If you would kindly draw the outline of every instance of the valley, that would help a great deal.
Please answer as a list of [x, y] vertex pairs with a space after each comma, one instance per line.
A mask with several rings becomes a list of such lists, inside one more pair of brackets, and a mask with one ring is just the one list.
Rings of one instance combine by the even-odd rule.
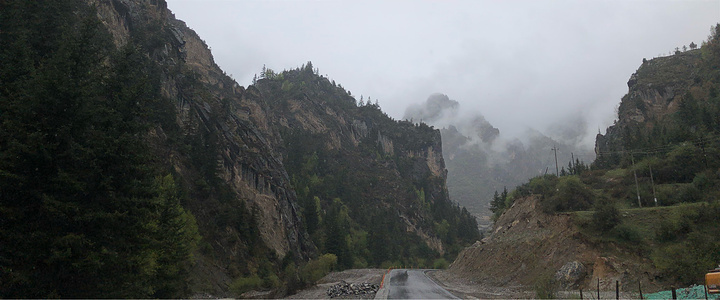
[[[644, 60], [627, 82], [627, 94], [619, 100], [615, 122], [603, 133], [598, 129], [593, 150], [583, 144], [589, 128], [582, 112], [535, 130], [514, 128], [497, 116], [472, 110], [444, 93], [427, 93], [405, 108], [404, 118], [394, 119], [380, 103], [396, 106], [395, 101], [355, 95], [309, 60], [278, 71], [266, 66], [244, 87], [217, 64], [209, 45], [189, 25], [177, 18], [166, 0], [70, 0], [36, 1], [0, 1], [0, 119], [0, 298], [453, 298], [577, 298], [582, 293], [633, 298], [673, 288], [703, 284], [703, 274], [720, 263], [720, 92], [720, 24], [714, 25], [707, 40], [667, 55]], [[506, 118], [527, 114], [519, 109], [505, 113]]]

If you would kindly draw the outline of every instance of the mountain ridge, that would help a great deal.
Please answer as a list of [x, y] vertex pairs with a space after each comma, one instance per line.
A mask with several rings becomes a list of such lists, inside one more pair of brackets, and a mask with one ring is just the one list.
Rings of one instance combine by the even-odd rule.
[[[2, 118], [0, 134], [0, 171], [0, 234], [4, 240], [19, 241], [0, 246], [0, 294], [6, 297], [179, 297], [196, 296], [231, 297], [257, 289], [267, 297], [280, 297], [318, 279], [316, 275], [334, 268], [396, 264], [426, 266], [452, 258], [460, 248], [479, 237], [473, 218], [447, 198], [439, 131], [427, 126], [394, 121], [374, 105], [360, 107], [350, 93], [311, 71], [263, 72], [264, 78], [244, 89], [218, 67], [207, 44], [183, 22], [176, 19], [163, 0], [61, 0], [49, 2], [6, 1], [0, 4], [13, 18], [2, 18], [2, 39], [11, 42], [0, 53], [7, 63], [3, 65]], [[127, 228], [100, 221], [98, 215], [129, 224]], [[53, 217], [39, 223], [32, 209]], [[125, 259], [107, 260], [112, 253], [123, 253]], [[33, 189], [25, 188], [25, 178], [33, 178]], [[31, 172], [43, 161], [42, 175]], [[291, 80], [276, 81], [292, 74], [303, 75]], [[108, 232], [97, 236], [89, 227]], [[44, 237], [36, 241], [23, 238], [32, 235]], [[69, 275], [88, 280], [69, 280]]]

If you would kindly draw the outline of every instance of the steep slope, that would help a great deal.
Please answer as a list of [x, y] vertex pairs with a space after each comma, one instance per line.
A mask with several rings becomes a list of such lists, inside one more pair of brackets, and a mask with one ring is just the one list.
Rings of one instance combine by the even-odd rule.
[[482, 286], [495, 287], [518, 287], [528, 290], [544, 280], [555, 279], [561, 289], [574, 290], [581, 288], [587, 291], [595, 288], [599, 278], [602, 290], [608, 291], [614, 289], [616, 280], [621, 281], [621, 290], [635, 293], [639, 281], [645, 291], [657, 290], [660, 286], [656, 279], [657, 273], [649, 259], [640, 256], [632, 251], [614, 246], [604, 246], [586, 238], [581, 232], [573, 214], [545, 214], [540, 208], [540, 200], [538, 196], [518, 198], [510, 208], [495, 222], [492, 235], [463, 250], [446, 271], [439, 272], [437, 276], [442, 279], [457, 278], [465, 278]]
[[[235, 277], [259, 273], [275, 289], [282, 260], [301, 263], [316, 255], [316, 249], [301, 222], [297, 199], [286, 172], [271, 141], [277, 134], [249, 118], [249, 114], [262, 115], [267, 107], [223, 73], [214, 62], [207, 46], [194, 32], [172, 16], [165, 1], [77, 1], [71, 0], [46, 2], [3, 1], [3, 40], [10, 44], [2, 54], [8, 64], [3, 64], [3, 130], [3, 160], [3, 217], [2, 230], [6, 241], [56, 230], [48, 244], [57, 244], [58, 249], [45, 245], [2, 247], [3, 297], [176, 297], [198, 292], [229, 297], [228, 286]], [[154, 216], [133, 211], [154, 205], [157, 196], [182, 203], [181, 218], [170, 221], [179, 234], [196, 224], [201, 237], [197, 252], [191, 241], [150, 239], [157, 225]], [[92, 225], [72, 225], [99, 217], [77, 215], [71, 211], [86, 211], [97, 196], [108, 206], [96, 208], [98, 215], [118, 213], [119, 223], [142, 217], [124, 239], [107, 234], [108, 242], [90, 232], [91, 226], [123, 226], [109, 222]], [[36, 146], [28, 145], [27, 130], [47, 132], [68, 141], [46, 149], [42, 161], [26, 151]], [[55, 228], [36, 222], [30, 212], [48, 210], [56, 213]], [[23, 164], [37, 164], [47, 160], [44, 179], [38, 174], [21, 175]], [[30, 178], [46, 192], [26, 188], [16, 192], [6, 187], [21, 186]], [[105, 256], [114, 251], [128, 253], [123, 263], [114, 262]], [[71, 197], [64, 197], [51, 187], [64, 182], [78, 191], [63, 187]], [[56, 266], [67, 274], [56, 280], [40, 280], [52, 275]], [[159, 188], [152, 185], [153, 175], [167, 178]], [[59, 211], [47, 205], [52, 197], [64, 209]], [[57, 143], [43, 137], [35, 145]], [[15, 224], [32, 224], [25, 233]], [[23, 250], [32, 248], [37, 250], [22, 257]], [[74, 244], [62, 240], [84, 237]], [[162, 285], [176, 284], [170, 292]], [[61, 255], [65, 259], [51, 258], [65, 252], [74, 254]], [[115, 183], [92, 183], [97, 179]], [[85, 255], [90, 262], [77, 262]], [[142, 199], [148, 204], [132, 204]], [[23, 199], [32, 205], [21, 206]], [[167, 271], [161, 268], [170, 260]]]
[[191, 195], [186, 204], [198, 220], [205, 247], [211, 249], [208, 258], [200, 257], [198, 268], [210, 279], [203, 285], [214, 285], [211, 290], [216, 295], [226, 292], [229, 280], [242, 274], [252, 273], [258, 261], [249, 256], [263, 256], [253, 249], [257, 234], [261, 239], [260, 248], [266, 247], [271, 251], [267, 254], [281, 258], [290, 253], [293, 260], [303, 261], [315, 254], [315, 247], [309, 238], [301, 222], [295, 194], [285, 171], [271, 142], [278, 134], [261, 122], [267, 108], [252, 90], [246, 91], [225, 74], [215, 63], [206, 44], [181, 21], [175, 19], [164, 1], [97, 1], [98, 15], [113, 35], [115, 43], [120, 46], [126, 42], [137, 42], [160, 67], [163, 96], [173, 101], [177, 113], [176, 120], [185, 144], [190, 146], [191, 151], [183, 151], [181, 143], [175, 143], [160, 127], [154, 132], [155, 142], [164, 153], [157, 155], [163, 158], [163, 163], [177, 172]]
[[446, 174], [439, 131], [425, 125], [394, 121], [373, 104], [359, 106], [350, 93], [318, 74], [310, 62], [301, 68], [276, 74], [271, 70], [265, 70], [256, 85], [262, 97], [266, 99], [272, 113], [266, 120], [268, 126], [273, 126], [281, 133], [282, 141], [276, 141], [303, 207], [303, 214], [308, 230], [322, 251], [336, 254], [340, 265], [347, 268], [388, 263], [423, 266], [442, 256], [452, 257], [462, 244], [469, 244], [479, 237], [473, 217], [449, 200], [445, 186]]
[[678, 51], [674, 55], [646, 60], [630, 78], [628, 82], [629, 91], [622, 99], [618, 111], [618, 119], [613, 126], [609, 127], [605, 135], [599, 134], [596, 139], [596, 152], [599, 156], [597, 162], [598, 166], [608, 167], [615, 166], [626, 158], [618, 152], [638, 150], [662, 150], [669, 145], [711, 137], [718, 131], [718, 71], [720, 51], [718, 28], [714, 26], [707, 42], [704, 42], [701, 48], [682, 52]]
[[474, 218], [448, 200], [445, 184], [445, 170], [438, 131], [429, 127], [391, 120], [375, 106], [358, 107], [350, 94], [307, 69], [274, 74], [245, 90], [217, 67], [206, 44], [181, 21], [175, 19], [164, 0], [61, 0], [53, 1], [3, 1], [0, 34], [3, 40], [0, 97], [0, 238], [0, 297], [147, 298], [151, 297], [234, 296], [251, 289], [262, 289], [264, 297], [277, 297], [313, 280], [319, 270], [332, 268], [336, 256], [341, 267], [389, 264], [426, 266], [443, 257], [449, 258], [478, 237]]
[[[646, 61], [638, 69], [629, 79], [628, 84], [629, 92], [622, 98], [618, 111], [618, 119], [615, 124], [609, 127], [605, 135], [599, 134], [596, 139], [596, 152], [601, 154], [627, 149], [649, 146], [648, 137], [652, 134], [653, 130], [657, 133], [670, 126], [676, 121], [671, 118], [673, 114], [677, 113], [685, 96], [692, 86], [700, 82], [699, 74], [701, 59], [701, 50], [697, 49], [667, 57], [661, 57]], [[606, 158], [601, 158], [601, 162]]]

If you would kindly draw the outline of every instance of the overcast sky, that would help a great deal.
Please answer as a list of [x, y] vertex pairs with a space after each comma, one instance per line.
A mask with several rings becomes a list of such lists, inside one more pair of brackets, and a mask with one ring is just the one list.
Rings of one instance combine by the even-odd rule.
[[583, 116], [587, 121], [588, 135], [585, 141], [590, 146], [599, 128], [604, 132], [616, 117], [615, 108], [628, 89], [626, 83], [630, 76], [641, 64], [643, 58], [651, 59], [693, 42], [699, 45], [710, 34], [710, 26], [720, 22], [720, 1], [555, 1], [439, 1], [253, 1], [167, 0], [169, 8], [208, 43], [218, 64], [240, 84], [246, 87], [264, 65], [276, 71], [298, 67], [307, 61], [358, 97], [378, 99], [383, 110], [396, 119], [401, 119], [408, 104], [423, 102], [431, 93], [440, 92], [460, 102], [462, 110], [479, 112], [505, 135], [517, 134], [530, 127], [543, 131], [567, 120]]

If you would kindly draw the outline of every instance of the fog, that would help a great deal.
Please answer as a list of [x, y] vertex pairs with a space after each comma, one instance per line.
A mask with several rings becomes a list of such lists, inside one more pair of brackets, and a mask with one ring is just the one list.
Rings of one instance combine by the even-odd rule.
[[482, 115], [505, 136], [520, 136], [531, 127], [556, 139], [592, 146], [596, 133], [611, 125], [615, 117], [615, 108], [627, 90], [627, 80], [645, 58], [650, 59], [694, 42], [699, 45], [706, 39], [712, 25], [720, 21], [720, 1], [395, 1], [232, 1], [168, 0], [169, 8], [199, 34], [211, 47], [217, 63], [242, 85], [248, 85], [264, 65], [276, 71], [298, 67], [307, 61], [357, 96], [377, 98], [383, 110], [399, 120], [409, 105], [424, 102], [431, 93], [441, 92], [460, 102], [461, 114], [471, 112]]
[[[406, 110], [403, 119], [410, 120], [414, 122], [423, 122], [441, 128], [451, 129], [449, 134], [455, 131], [469, 140], [456, 141], [465, 149], [461, 152], [469, 151], [475, 153], [483, 152], [488, 158], [486, 167], [507, 163], [510, 158], [516, 156], [514, 149], [519, 148], [532, 151], [531, 155], [536, 156], [540, 153], [550, 153], [551, 149], [560, 146], [559, 153], [563, 160], [569, 160], [572, 153], [582, 161], [589, 162], [594, 160], [593, 148], [582, 141], [587, 135], [587, 121], [579, 114], [569, 115], [564, 119], [551, 124], [543, 131], [528, 126], [521, 132], [505, 133], [503, 129], [495, 127], [479, 112], [469, 109], [465, 109], [465, 105], [445, 94], [436, 93], [431, 95], [424, 102], [411, 104]], [[454, 149], [453, 142], [444, 141], [444, 145]], [[443, 149], [449, 151], [443, 151], [453, 154], [451, 149]]]

